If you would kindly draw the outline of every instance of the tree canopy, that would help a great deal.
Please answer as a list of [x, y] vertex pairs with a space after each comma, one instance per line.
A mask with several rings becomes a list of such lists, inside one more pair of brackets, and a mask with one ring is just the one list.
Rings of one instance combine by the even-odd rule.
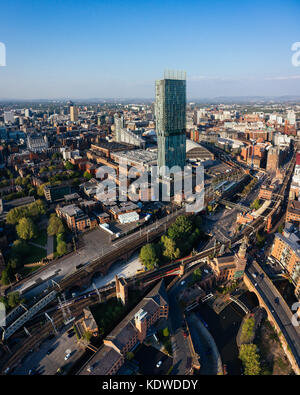
[[36, 228], [31, 218], [29, 218], [23, 217], [25, 218], [21, 218], [17, 226], [16, 225], [16, 230], [19, 237], [24, 240], [29, 240], [35, 237], [36, 235]]
[[44, 202], [40, 200], [36, 200], [36, 201], [27, 205], [13, 208], [8, 213], [6, 218], [6, 222], [9, 224], [17, 224], [20, 220], [20, 219], [25, 217], [28, 218], [36, 218], [46, 213], [46, 208]]
[[239, 357], [240, 358], [243, 364], [244, 368], [244, 374], [247, 375], [259, 375], [261, 371], [259, 356], [257, 352], [257, 346], [254, 344], [242, 344], [240, 348]]
[[171, 260], [176, 259], [180, 257], [180, 252], [179, 248], [176, 248], [176, 244], [174, 240], [169, 237], [165, 235], [161, 237], [161, 239], [163, 246], [163, 255]]
[[57, 248], [57, 252], [59, 255], [63, 255], [67, 253], [67, 245], [65, 241], [60, 241], [59, 243], [58, 241]]
[[64, 233], [65, 230], [64, 227], [62, 220], [54, 214], [51, 214], [48, 225], [47, 232], [49, 236], [52, 236]]
[[155, 268], [158, 265], [159, 259], [157, 252], [157, 248], [152, 244], [146, 244], [146, 245], [142, 247], [140, 252], [140, 256], [139, 256], [143, 264], [147, 269], [147, 270], [151, 270]]
[[86, 178], [88, 180], [89, 180], [93, 177], [92, 176], [88, 171], [85, 171], [83, 175], [85, 179]]

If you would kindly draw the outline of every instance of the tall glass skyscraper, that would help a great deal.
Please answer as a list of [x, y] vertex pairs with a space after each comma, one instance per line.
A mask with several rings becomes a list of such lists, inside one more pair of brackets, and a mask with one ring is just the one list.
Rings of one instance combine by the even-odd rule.
[[156, 81], [156, 100], [155, 104], [156, 126], [156, 130], [158, 142], [158, 167], [166, 166], [170, 169], [174, 166], [178, 166], [183, 170], [186, 160], [186, 77], [185, 72], [169, 72], [165, 72], [164, 79]]

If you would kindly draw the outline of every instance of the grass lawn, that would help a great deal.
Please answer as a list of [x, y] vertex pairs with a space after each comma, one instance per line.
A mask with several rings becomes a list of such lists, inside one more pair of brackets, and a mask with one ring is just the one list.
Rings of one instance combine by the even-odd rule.
[[48, 238], [46, 229], [41, 229], [43, 230], [40, 230], [38, 237], [34, 239], [32, 239], [32, 242], [39, 245], [44, 246], [46, 246], [47, 242], [47, 238]]
[[47, 252], [46, 249], [34, 246], [35, 245], [30, 245], [30, 255], [24, 256], [23, 263], [25, 264], [34, 263], [39, 261], [43, 258], [47, 256]]
[[20, 274], [24, 277], [29, 275], [41, 267], [43, 265], [38, 265], [40, 266], [32, 267], [25, 267], [21, 270]]

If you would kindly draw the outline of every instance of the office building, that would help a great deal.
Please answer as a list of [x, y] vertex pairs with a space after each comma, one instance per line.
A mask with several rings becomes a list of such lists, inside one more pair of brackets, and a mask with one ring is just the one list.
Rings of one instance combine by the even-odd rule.
[[4, 123], [14, 123], [14, 112], [12, 111], [4, 111]]
[[48, 185], [44, 187], [44, 193], [45, 197], [48, 202], [53, 202], [59, 200], [63, 200], [65, 195], [67, 195], [71, 193], [71, 188], [69, 185], [61, 184], [59, 185], [54, 185], [52, 186]]
[[166, 166], [170, 169], [174, 166], [178, 166], [183, 170], [186, 160], [186, 77], [184, 72], [166, 72], [163, 80], [156, 81], [156, 100], [155, 105], [156, 125], [156, 129], [158, 145], [158, 168]]

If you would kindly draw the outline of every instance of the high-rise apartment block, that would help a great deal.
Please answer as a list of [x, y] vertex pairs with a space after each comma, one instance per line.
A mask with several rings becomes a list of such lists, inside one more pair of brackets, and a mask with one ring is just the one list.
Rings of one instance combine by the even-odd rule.
[[178, 166], [183, 170], [186, 160], [186, 76], [184, 72], [166, 72], [163, 80], [156, 81], [156, 100], [155, 104], [156, 126], [156, 130], [158, 142], [158, 168], [166, 166], [170, 169], [174, 166]]
[[267, 161], [266, 171], [273, 171], [275, 172], [279, 167], [279, 151], [278, 147], [271, 147], [268, 152]]
[[70, 118], [71, 122], [77, 122], [78, 120], [78, 108], [76, 106], [72, 105], [71, 107], [70, 105]]

